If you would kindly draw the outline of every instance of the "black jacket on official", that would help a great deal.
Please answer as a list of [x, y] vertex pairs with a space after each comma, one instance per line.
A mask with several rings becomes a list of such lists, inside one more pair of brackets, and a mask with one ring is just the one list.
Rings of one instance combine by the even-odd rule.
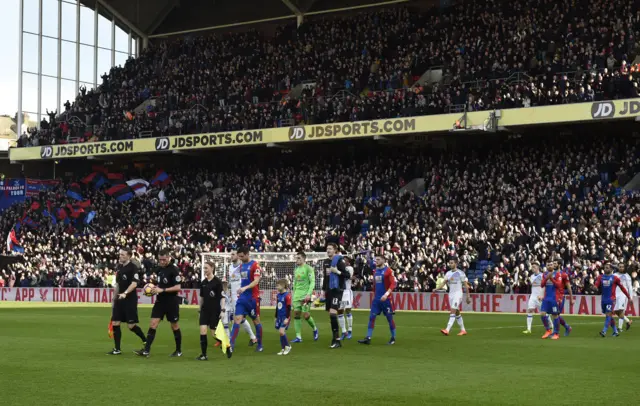
[[[170, 264], [166, 267], [158, 266], [155, 271], [157, 278], [157, 285], [159, 288], [166, 289], [178, 285], [182, 282], [179, 269], [173, 264]], [[161, 300], [164, 298], [173, 298], [178, 296], [178, 292], [163, 292], [157, 295], [157, 299]]]
[[[122, 294], [126, 292], [127, 289], [133, 281], [134, 282], [139, 283], [138, 268], [132, 263], [130, 262], [125, 265], [119, 264], [116, 271], [116, 281], [118, 288], [118, 294]], [[124, 300], [137, 302], [137, 295], [135, 289], [128, 294]]]
[[[338, 285], [340, 290], [345, 290], [345, 281], [349, 278], [349, 274], [346, 271], [346, 264], [343, 257], [337, 262], [336, 267], [340, 272]], [[322, 268], [324, 273], [323, 282], [323, 289], [325, 292], [329, 290], [329, 284], [330, 276], [327, 272], [328, 269], [332, 267], [332, 259], [325, 259], [323, 262], [323, 266]]]
[[222, 281], [215, 275], [210, 281], [206, 278], [201, 281], [200, 288], [200, 297], [202, 297], [202, 307], [203, 311], [206, 310], [221, 312], [221, 301], [224, 296], [223, 293]]

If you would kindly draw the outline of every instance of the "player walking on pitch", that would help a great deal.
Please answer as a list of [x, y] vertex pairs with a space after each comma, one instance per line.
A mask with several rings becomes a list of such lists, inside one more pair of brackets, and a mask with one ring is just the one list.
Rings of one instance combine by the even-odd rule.
[[[342, 332], [342, 340], [348, 339], [352, 339], [352, 333], [353, 317], [351, 312], [353, 304], [353, 293], [351, 283], [353, 277], [354, 271], [353, 267], [349, 263], [349, 259], [345, 258], [347, 277], [345, 280], [345, 288], [341, 303], [341, 308], [339, 312], [338, 319]], [[345, 318], [346, 322], [347, 326], [345, 326]]]
[[469, 294], [469, 287], [467, 278], [464, 272], [457, 268], [458, 261], [457, 257], [453, 256], [449, 260], [448, 265], [450, 269], [446, 274], [437, 289], [442, 289], [446, 283], [449, 287], [449, 292], [448, 296], [450, 309], [450, 314], [448, 323], [446, 328], [440, 331], [443, 335], [448, 336], [454, 322], [457, 322], [461, 330], [458, 336], [463, 336], [467, 334], [461, 313], [462, 301], [466, 295], [466, 303], [470, 305], [471, 301]]
[[[542, 280], [544, 276], [540, 271], [540, 264], [538, 261], [534, 261], [531, 265], [531, 267], [533, 274], [529, 277], [531, 285], [531, 292], [527, 307], [527, 330], [523, 330], [523, 334], [531, 334], [532, 324], [535, 311], [540, 309], [542, 293]], [[545, 324], [545, 327], [550, 326], [550, 320], [547, 314], [546, 319], [549, 324]]]
[[[201, 282], [199, 295], [200, 297], [200, 312], [199, 317], [200, 337], [201, 353], [195, 360], [203, 361], [207, 361], [207, 349], [208, 345], [207, 334], [207, 330], [210, 330], [215, 340], [215, 332], [221, 319], [225, 316], [224, 308], [226, 299], [223, 292], [222, 282], [214, 273], [214, 264], [208, 261], [204, 266], [205, 277]], [[225, 352], [229, 358], [232, 353], [228, 347]]]
[[323, 262], [323, 267], [325, 271], [325, 275], [323, 281], [323, 289], [325, 292], [325, 309], [329, 312], [332, 331], [333, 335], [332, 340], [331, 349], [336, 349], [342, 347], [339, 328], [338, 317], [337, 318], [341, 303], [345, 286], [345, 279], [347, 278], [346, 265], [342, 256], [337, 254], [338, 250], [337, 245], [330, 242], [327, 246], [327, 251], [328, 259]]
[[[623, 293], [621, 287], [616, 287], [616, 300], [614, 310], [615, 313], [618, 317], [618, 329], [622, 330], [624, 324], [626, 321], [626, 330], [630, 329], [632, 322], [625, 314], [628, 303], [628, 299]], [[620, 263], [618, 272], [615, 275], [620, 279], [621, 285], [625, 287], [631, 298], [635, 297], [632, 285], [632, 280], [627, 271], [624, 264]]]
[[234, 323], [231, 332], [231, 350], [233, 351], [235, 347], [235, 342], [239, 333], [240, 325], [247, 315], [252, 319], [256, 327], [257, 343], [256, 352], [263, 352], [262, 339], [262, 325], [260, 319], [260, 307], [259, 284], [261, 277], [262, 271], [259, 265], [256, 261], [250, 259], [249, 247], [242, 247], [236, 251], [241, 263], [240, 267], [241, 285], [237, 292], [238, 297], [234, 314]]
[[280, 333], [281, 351], [276, 355], [288, 355], [292, 349], [287, 339], [286, 332], [289, 326], [291, 315], [292, 300], [291, 295], [288, 291], [288, 281], [285, 279], [280, 279], [276, 285], [278, 293], [277, 296], [277, 302], [275, 314], [275, 327]]
[[138, 324], [137, 297], [135, 293], [139, 280], [137, 267], [131, 261], [132, 251], [128, 248], [122, 248], [119, 253], [119, 263], [116, 273], [116, 285], [114, 288], [114, 300], [112, 310], [112, 321], [114, 341], [114, 348], [108, 355], [121, 355], [121, 329], [120, 324], [123, 322], [127, 323], [128, 328], [142, 340], [143, 344], [147, 340]]
[[306, 254], [301, 251], [296, 254], [296, 267], [294, 271], [293, 284], [293, 297], [294, 325], [296, 337], [291, 343], [298, 343], [302, 342], [301, 329], [302, 327], [301, 314], [313, 330], [314, 341], [317, 341], [319, 337], [318, 329], [313, 318], [310, 313], [311, 298], [315, 287], [315, 274], [314, 270], [310, 265], [306, 264]]
[[[230, 338], [229, 324], [233, 323], [235, 309], [237, 304], [238, 296], [238, 292], [241, 287], [241, 262], [238, 257], [237, 252], [233, 251], [230, 258], [232, 263], [228, 267], [228, 282], [229, 287], [227, 304], [225, 317], [223, 320], [223, 325], [228, 337]], [[258, 342], [249, 322], [245, 316], [241, 324], [242, 329], [250, 336], [249, 346], [253, 346]]]
[[[544, 287], [544, 298], [542, 299], [541, 314], [541, 318], [546, 329], [546, 333], [541, 337], [545, 339], [551, 336], [552, 341], [559, 339], [559, 325], [565, 326], [565, 337], [571, 333], [572, 329], [561, 316], [564, 308], [564, 289], [568, 289], [570, 305], [573, 305], [573, 296], [568, 276], [564, 271], [554, 269], [560, 263], [552, 259], [549, 264], [549, 272], [544, 276], [540, 287]], [[548, 313], [552, 315], [553, 330], [550, 329], [547, 317]]]
[[391, 335], [388, 345], [395, 345], [396, 331], [396, 326], [393, 317], [393, 309], [390, 296], [396, 286], [396, 281], [391, 268], [386, 265], [385, 260], [382, 254], [378, 254], [375, 258], [376, 264], [376, 268], [374, 271], [374, 299], [371, 305], [367, 336], [362, 340], [358, 340], [358, 343], [368, 345], [371, 343], [371, 339], [375, 325], [376, 317], [383, 312], [388, 321]]
[[603, 314], [605, 314], [605, 320], [604, 327], [600, 334], [604, 339], [608, 330], [609, 326], [613, 327], [613, 336], [615, 337], [619, 335], [615, 322], [613, 319], [613, 307], [616, 302], [616, 288], [618, 286], [627, 299], [630, 299], [629, 294], [618, 277], [612, 274], [612, 268], [610, 264], [605, 264], [604, 275], [600, 275], [596, 281], [594, 286], [598, 288], [602, 287], [601, 298], [601, 309]]
[[170, 323], [173, 331], [176, 345], [176, 350], [169, 356], [174, 357], [182, 357], [181, 344], [182, 338], [180, 328], [178, 323], [179, 319], [179, 299], [177, 295], [181, 288], [181, 279], [179, 269], [171, 263], [171, 250], [167, 249], [162, 249], [159, 253], [158, 259], [159, 265], [156, 269], [157, 280], [158, 284], [154, 289], [153, 293], [157, 295], [156, 301], [152, 309], [149, 329], [147, 335], [146, 344], [144, 348], [135, 352], [136, 355], [148, 357], [156, 334], [156, 330], [160, 322], [165, 316]]

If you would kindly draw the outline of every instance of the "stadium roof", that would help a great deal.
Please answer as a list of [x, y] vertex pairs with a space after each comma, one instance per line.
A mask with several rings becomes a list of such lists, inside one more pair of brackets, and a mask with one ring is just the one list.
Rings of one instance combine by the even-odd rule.
[[93, 8], [96, 1], [116, 17], [134, 27], [138, 36], [161, 36], [165, 34], [176, 34], [184, 32], [226, 27], [252, 22], [287, 20], [294, 21], [297, 14], [314, 15], [328, 13], [353, 8], [380, 5], [406, 3], [410, 0], [81, 0], [83, 4]]

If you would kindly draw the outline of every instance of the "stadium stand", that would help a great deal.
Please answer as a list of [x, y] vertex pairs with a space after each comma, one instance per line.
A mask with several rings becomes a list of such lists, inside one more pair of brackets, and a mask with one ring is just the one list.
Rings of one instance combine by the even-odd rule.
[[[446, 10], [422, 11], [407, 7], [393, 7], [336, 18], [310, 19], [301, 26], [287, 25], [278, 28], [275, 35], [255, 31], [174, 39], [154, 43], [140, 57], [110, 71], [96, 90], [83, 89], [75, 101], [66, 103], [66, 111], [19, 138], [20, 147], [79, 142], [289, 126], [302, 122], [310, 124], [559, 104], [638, 97], [638, 66], [634, 64], [640, 24], [635, 1], [612, 3], [596, 0], [586, 2], [529, 0], [524, 1], [465, 0]], [[437, 80], [419, 81], [429, 71], [442, 71]]]
[[[76, 222], [67, 225], [57, 214], [55, 224], [45, 213], [78, 201], [69, 197], [72, 180], [4, 213], [0, 228], [4, 236], [19, 222], [25, 262], [0, 271], [7, 286], [103, 286], [111, 284], [118, 248], [123, 245], [137, 247], [137, 257], [146, 278], [154, 265], [153, 253], [165, 245], [173, 248], [187, 287], [196, 286], [200, 273], [197, 257], [200, 252], [227, 250], [245, 244], [257, 251], [322, 251], [327, 242], [337, 242], [345, 252], [356, 253], [358, 278], [355, 289], [371, 290], [370, 259], [376, 251], [388, 255], [402, 291], [432, 291], [450, 253], [459, 256], [476, 292], [526, 292], [530, 287], [526, 277], [529, 264], [534, 258], [545, 264], [553, 254], [561, 256], [570, 275], [575, 292], [587, 294], [606, 260], [632, 266], [634, 283], [638, 288], [637, 265], [640, 231], [637, 193], [622, 188], [640, 169], [639, 141], [633, 136], [602, 137], [598, 134], [563, 137], [556, 135], [517, 138], [500, 136], [471, 147], [467, 144], [452, 151], [420, 150], [409, 147], [391, 148], [361, 141], [345, 148], [317, 147], [296, 150], [293, 154], [266, 155], [262, 150], [257, 159], [232, 156], [217, 162], [218, 170], [195, 168], [170, 170], [170, 180], [122, 203], [105, 193], [110, 184], [96, 188], [93, 180], [75, 178], [80, 196], [90, 202]], [[125, 179], [142, 177], [152, 182], [157, 169], [130, 167]], [[424, 193], [400, 193], [413, 179], [424, 179]], [[83, 220], [91, 210], [98, 214], [88, 226]], [[118, 184], [119, 174], [112, 175], [113, 183]], [[73, 217], [72, 205], [64, 216]]]

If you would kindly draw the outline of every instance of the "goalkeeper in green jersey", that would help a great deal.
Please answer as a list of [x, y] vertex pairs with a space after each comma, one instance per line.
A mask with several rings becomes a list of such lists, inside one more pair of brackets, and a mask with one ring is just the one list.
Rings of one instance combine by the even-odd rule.
[[306, 254], [301, 251], [296, 254], [296, 266], [293, 279], [293, 299], [294, 323], [296, 338], [290, 343], [298, 343], [302, 342], [301, 331], [302, 325], [301, 314], [314, 331], [314, 341], [317, 341], [319, 337], [318, 329], [313, 319], [310, 314], [310, 307], [315, 286], [315, 274], [314, 270], [310, 265], [306, 264]]

